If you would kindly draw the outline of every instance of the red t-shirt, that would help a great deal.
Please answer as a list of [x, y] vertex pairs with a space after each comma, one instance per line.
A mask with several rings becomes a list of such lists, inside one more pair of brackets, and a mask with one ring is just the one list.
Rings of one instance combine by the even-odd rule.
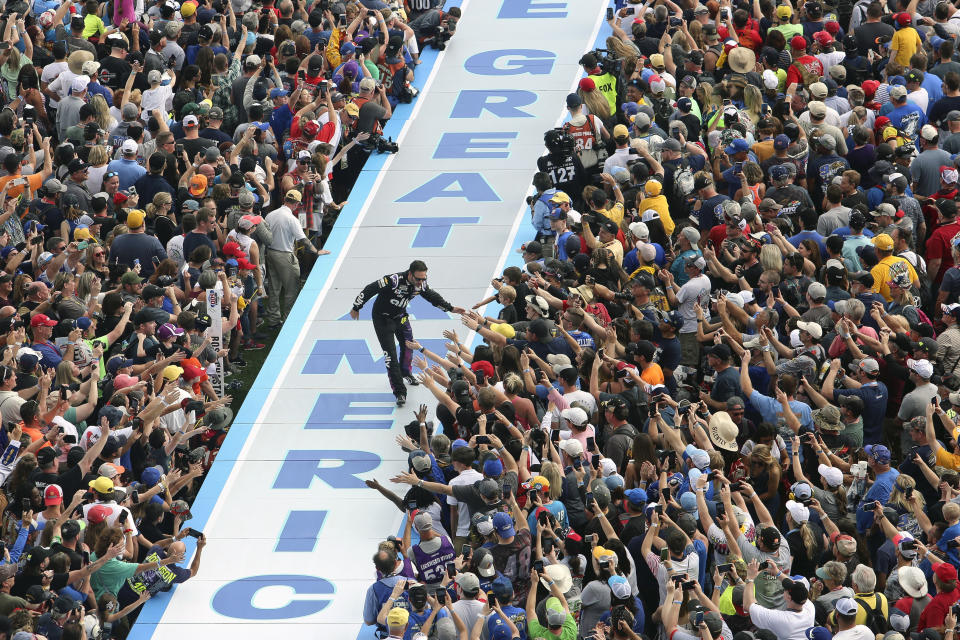
[[934, 596], [928, 606], [923, 610], [918, 621], [917, 631], [921, 632], [929, 627], [935, 627], [942, 626], [946, 614], [952, 605], [960, 599], [960, 589], [955, 588], [952, 592], [944, 593], [939, 593]]
[[953, 265], [951, 246], [951, 241], [960, 231], [960, 222], [954, 222], [937, 227], [933, 232], [926, 244], [926, 260], [941, 259], [941, 264], [934, 282], [938, 283], [942, 281], [944, 273]]
[[[822, 77], [824, 72], [822, 63], [815, 57], [808, 55], [803, 55], [794, 61], [806, 68], [808, 72]], [[793, 83], [801, 84], [803, 80], [798, 70], [793, 63], [787, 69], [787, 86]]]
[[727, 238], [726, 223], [712, 227], [708, 235], [708, 239], [713, 246], [715, 251], [719, 252], [723, 243]]

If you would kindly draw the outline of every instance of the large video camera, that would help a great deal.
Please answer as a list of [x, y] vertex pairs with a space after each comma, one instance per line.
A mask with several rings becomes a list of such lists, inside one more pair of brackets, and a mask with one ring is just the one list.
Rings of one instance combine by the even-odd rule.
[[442, 51], [446, 49], [446, 44], [455, 33], [457, 24], [457, 19], [449, 16], [442, 22], [435, 29], [431, 44], [437, 50]]
[[379, 154], [386, 153], [397, 153], [399, 149], [398, 144], [390, 138], [384, 138], [380, 133], [372, 133], [367, 140], [358, 144], [365, 150], [369, 152], [375, 151]]
[[616, 56], [616, 54], [606, 49], [597, 48], [591, 52], [596, 58], [599, 66], [604, 73], [608, 73], [616, 77], [619, 77], [622, 65], [622, 60]]
[[576, 143], [572, 135], [562, 128], [554, 128], [545, 132], [544, 137], [544, 144], [550, 153], [555, 154], [572, 153], [576, 147]]

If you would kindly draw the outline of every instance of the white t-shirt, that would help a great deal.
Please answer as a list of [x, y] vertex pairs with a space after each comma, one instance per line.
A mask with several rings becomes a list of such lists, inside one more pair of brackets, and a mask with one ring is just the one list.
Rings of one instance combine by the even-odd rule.
[[[454, 536], [463, 537], [469, 535], [472, 515], [466, 503], [460, 503], [452, 496], [448, 496], [447, 503], [450, 507], [458, 506], [458, 511], [457, 529]], [[464, 486], [471, 485], [483, 479], [483, 475], [474, 469], [470, 468], [463, 471], [458, 475], [450, 480], [449, 484], [451, 487], [456, 486]]]
[[699, 276], [692, 278], [679, 289], [676, 294], [680, 313], [684, 320], [684, 324], [679, 333], [695, 333], [697, 329], [697, 319], [695, 305], [699, 304], [706, 309], [708, 306], [711, 286], [709, 277], [702, 273]]
[[157, 87], [149, 89], [143, 92], [141, 99], [141, 119], [145, 122], [149, 119], [151, 112], [156, 109], [159, 109], [166, 112], [172, 110], [172, 103], [173, 93], [171, 85], [161, 85]]
[[875, 640], [875, 635], [866, 625], [856, 625], [853, 628], [837, 632], [834, 636], [834, 640]]
[[[58, 78], [61, 74], [67, 72], [69, 68], [66, 61], [52, 63], [45, 66], [40, 78], [42, 83], [47, 83], [48, 85]], [[55, 108], [59, 105], [59, 100], [50, 99], [50, 107]]]
[[808, 600], [804, 604], [801, 611], [767, 609], [755, 603], [749, 609], [750, 620], [759, 628], [771, 630], [779, 640], [806, 640], [806, 630], [815, 625], [815, 608], [812, 602]]
[[139, 535], [139, 531], [132, 515], [127, 508], [112, 502], [106, 503], [96, 502], [96, 503], [84, 505], [83, 510], [85, 520], [89, 511], [93, 506], [98, 505], [104, 506], [110, 508], [112, 512], [107, 518], [107, 522], [112, 527], [115, 523], [121, 512], [127, 512], [127, 518], [125, 523], [132, 531], [132, 535], [135, 537]]

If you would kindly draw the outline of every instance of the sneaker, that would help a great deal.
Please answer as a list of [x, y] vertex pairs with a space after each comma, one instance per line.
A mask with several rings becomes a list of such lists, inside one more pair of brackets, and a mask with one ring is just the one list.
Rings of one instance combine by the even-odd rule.
[[402, 407], [405, 405], [406, 399], [406, 395], [404, 394], [400, 394], [396, 396], [396, 406], [398, 407]]
[[241, 368], [246, 367], [247, 363], [242, 357], [238, 356], [238, 357], [230, 360], [230, 364], [236, 367]]
[[412, 375], [407, 375], [403, 377], [405, 383], [410, 386], [419, 386], [420, 384], [418, 380]]
[[243, 349], [246, 350], [256, 351], [265, 348], [265, 344], [255, 342], [251, 339], [243, 343]]

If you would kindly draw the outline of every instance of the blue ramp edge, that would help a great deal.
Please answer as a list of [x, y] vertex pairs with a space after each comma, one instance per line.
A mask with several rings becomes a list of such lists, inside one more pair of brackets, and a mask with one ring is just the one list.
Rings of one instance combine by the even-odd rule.
[[[290, 355], [299, 332], [306, 323], [314, 301], [309, 295], [299, 296], [241, 407], [236, 413], [233, 424], [214, 462], [205, 479], [192, 509], [191, 527], [202, 531], [210, 517], [211, 511], [228, 478], [273, 385], [278, 379], [281, 369]], [[366, 201], [374, 192], [374, 183], [387, 158], [387, 154], [374, 153], [368, 159], [351, 193], [349, 203], [340, 214], [324, 248], [331, 251], [331, 256], [320, 258], [315, 264], [303, 288], [308, 291], [320, 289], [331, 273], [335, 256], [340, 253]], [[170, 602], [171, 592], [158, 594], [144, 605], [128, 636], [129, 640], [148, 640], [152, 637]], [[431, 47], [420, 53], [421, 64], [416, 67], [413, 85], [421, 92], [433, 73], [439, 52]], [[384, 136], [397, 138], [406, 125], [419, 97], [410, 104], [398, 104], [384, 130]], [[187, 557], [191, 558], [196, 549], [195, 539], [188, 536], [183, 541], [187, 546]], [[460, 6], [462, 0], [447, 0], [446, 7]], [[189, 566], [189, 561], [185, 560], [182, 566]], [[373, 637], [372, 632], [361, 637]]]

